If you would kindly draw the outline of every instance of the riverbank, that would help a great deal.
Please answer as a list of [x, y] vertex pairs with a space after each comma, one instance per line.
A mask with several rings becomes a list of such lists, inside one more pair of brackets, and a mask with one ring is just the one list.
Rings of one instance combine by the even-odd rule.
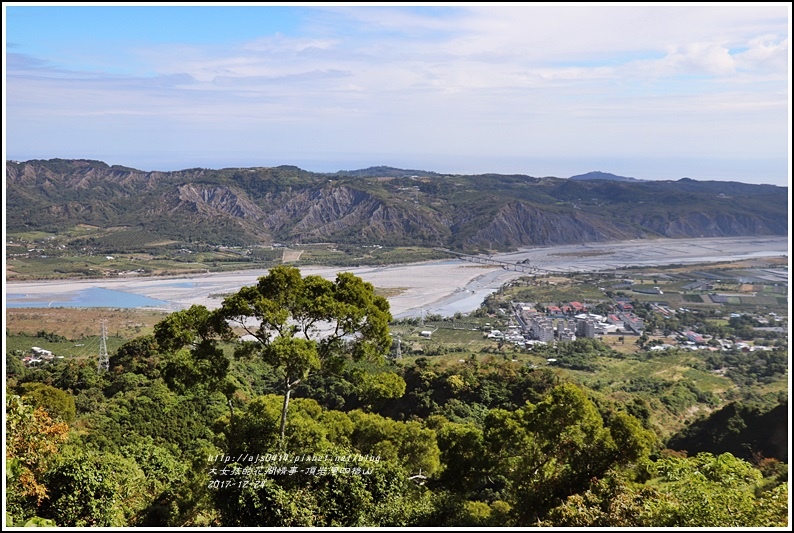
[[[384, 266], [346, 268], [334, 267], [301, 267], [302, 275], [314, 274], [333, 279], [339, 271], [349, 271], [387, 293], [394, 317], [419, 316], [422, 312], [450, 316], [456, 312], [468, 312], [477, 308], [485, 297], [510, 280], [528, 274], [522, 271], [505, 269], [504, 263], [527, 265], [541, 272], [617, 271], [630, 267], [646, 267], [679, 264], [709, 263], [766, 257], [789, 256], [789, 237], [740, 237], [724, 238], [639, 240], [532, 248], [491, 256], [503, 265], [471, 263], [459, 260], [447, 260]], [[171, 311], [182, 309], [197, 304], [216, 309], [225, 296], [255, 282], [258, 277], [266, 274], [267, 270], [246, 270], [242, 271], [161, 278], [120, 278], [65, 281], [9, 282], [4, 288], [6, 307], [52, 307], [67, 306], [90, 289], [113, 291], [118, 304], [124, 303], [125, 298], [135, 296], [156, 300], [159, 304], [134, 306]]]

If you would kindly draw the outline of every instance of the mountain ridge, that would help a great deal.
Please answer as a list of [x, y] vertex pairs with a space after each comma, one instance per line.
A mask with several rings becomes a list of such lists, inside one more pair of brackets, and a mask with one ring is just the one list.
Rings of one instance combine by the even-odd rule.
[[455, 175], [382, 166], [334, 173], [315, 173], [292, 166], [210, 169], [196, 168], [166, 172], [137, 170], [92, 160], [57, 160], [6, 161], [7, 231], [43, 230], [60, 231], [78, 224], [128, 227], [156, 238], [230, 245], [240, 245], [314, 241], [399, 246], [434, 246], [466, 251], [509, 250], [524, 246], [565, 244], [633, 238], [767, 235], [786, 235], [788, 230], [788, 188], [732, 182], [666, 181], [540, 178], [517, 174]]
[[637, 182], [644, 181], [636, 178], [621, 176], [610, 173], [599, 171], [592, 171], [587, 173], [569, 177], [568, 179], [576, 181], [591, 180], [598, 180], [621, 181]]

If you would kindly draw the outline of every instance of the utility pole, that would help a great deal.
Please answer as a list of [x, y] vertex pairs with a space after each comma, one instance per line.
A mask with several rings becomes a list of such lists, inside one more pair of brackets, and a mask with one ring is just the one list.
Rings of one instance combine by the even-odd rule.
[[106, 329], [106, 320], [100, 320], [101, 328], [101, 335], [99, 351], [98, 366], [98, 371], [105, 371], [109, 370], [109, 358], [106, 343], [107, 334]]

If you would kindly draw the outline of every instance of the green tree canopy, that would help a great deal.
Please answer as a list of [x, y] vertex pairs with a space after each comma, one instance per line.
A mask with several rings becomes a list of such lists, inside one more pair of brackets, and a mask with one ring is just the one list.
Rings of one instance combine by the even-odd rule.
[[332, 371], [340, 368], [347, 359], [359, 360], [384, 356], [392, 343], [388, 333], [388, 324], [391, 319], [388, 302], [382, 297], [375, 295], [372, 285], [349, 273], [339, 273], [334, 282], [313, 275], [302, 277], [298, 268], [282, 265], [272, 269], [267, 276], [261, 277], [256, 285], [241, 288], [239, 292], [226, 298], [216, 314], [215, 326], [226, 339], [236, 338], [230, 326], [242, 329], [247, 336], [237, 347], [235, 355], [259, 357], [279, 371], [284, 393], [280, 433], [283, 442], [290, 394], [311, 373], [324, 368]]
[[24, 523], [38, 514], [39, 508], [50, 496], [45, 480], [46, 473], [52, 462], [56, 459], [61, 445], [67, 438], [68, 427], [65, 423], [53, 421], [44, 408], [40, 407], [35, 409], [26, 403], [26, 399], [10, 394], [6, 398], [6, 450], [6, 517], [9, 525]]
[[374, 374], [362, 371], [355, 374], [355, 378], [357, 383], [357, 393], [362, 402], [369, 408], [376, 408], [381, 406], [388, 400], [402, 397], [405, 393], [406, 387], [406, 382], [401, 376], [393, 372], [386, 372]]
[[74, 398], [67, 392], [58, 388], [43, 383], [31, 382], [22, 384], [21, 388], [23, 397], [35, 406], [44, 408], [51, 417], [62, 420], [68, 424], [72, 424], [75, 419], [76, 410]]
[[170, 314], [168, 317], [155, 325], [155, 338], [161, 352], [167, 355], [163, 368], [163, 377], [168, 384], [178, 390], [183, 390], [202, 384], [214, 389], [223, 388], [230, 363], [222, 349], [218, 345], [218, 339], [231, 334], [230, 328], [216, 312], [212, 312], [200, 305], [194, 305], [188, 309]]
[[727, 453], [718, 456], [702, 453], [690, 458], [670, 457], [643, 464], [641, 468], [653, 477], [650, 483], [642, 484], [629, 482], [624, 473], [615, 470], [602, 479], [593, 479], [587, 491], [569, 496], [563, 504], [551, 510], [542, 526], [591, 527], [715, 527], [720, 528], [743, 527], [786, 527], [788, 519], [788, 483], [783, 483], [769, 490], [760, 490], [761, 473], [751, 465]]

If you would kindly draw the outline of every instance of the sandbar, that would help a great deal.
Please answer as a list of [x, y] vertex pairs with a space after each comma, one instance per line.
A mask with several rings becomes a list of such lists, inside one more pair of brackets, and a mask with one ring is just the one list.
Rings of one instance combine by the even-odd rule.
[[[386, 292], [394, 317], [418, 316], [423, 313], [450, 316], [456, 312], [467, 312], [476, 309], [485, 297], [510, 280], [528, 274], [522, 271], [506, 269], [504, 263], [529, 265], [542, 271], [572, 272], [617, 270], [631, 266], [659, 266], [673, 264], [693, 264], [779, 256], [788, 257], [789, 241], [788, 236], [742, 237], [638, 240], [527, 248], [513, 252], [488, 256], [503, 264], [477, 264], [458, 259], [383, 266], [346, 268], [301, 266], [302, 275], [314, 274], [333, 279], [339, 271], [351, 272]], [[17, 282], [7, 282], [4, 294], [13, 295], [13, 301], [37, 301], [58, 300], [86, 289], [99, 287], [139, 295], [166, 302], [162, 309], [172, 311], [199, 304], [211, 309], [220, 306], [224, 296], [237, 291], [241, 287], [255, 284], [258, 277], [266, 275], [267, 270], [246, 270], [233, 272], [171, 277], [127, 278]]]

